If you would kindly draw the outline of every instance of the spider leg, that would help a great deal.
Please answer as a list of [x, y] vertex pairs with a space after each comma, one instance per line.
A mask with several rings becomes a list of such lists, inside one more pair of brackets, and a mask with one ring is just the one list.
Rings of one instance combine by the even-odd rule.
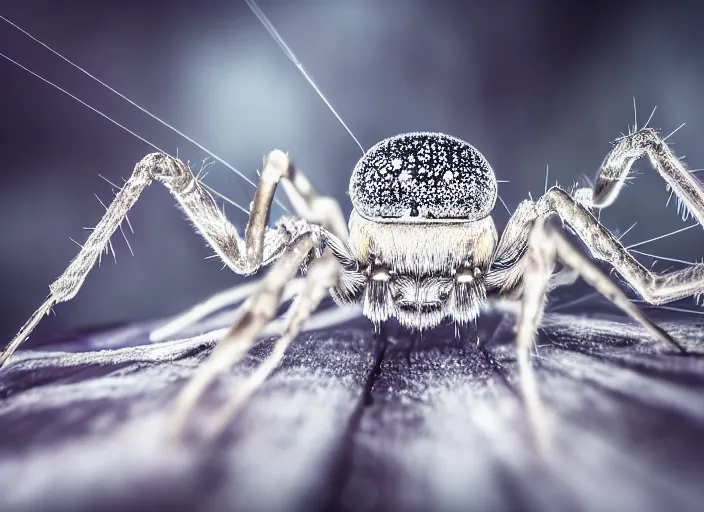
[[665, 180], [684, 208], [683, 215], [691, 214], [704, 226], [704, 189], [699, 181], [676, 156], [656, 131], [652, 129], [643, 129], [617, 140], [600, 167], [595, 182], [592, 197], [593, 206], [600, 208], [607, 207], [613, 203], [623, 186], [634, 162], [643, 155], [647, 155], [653, 166]]
[[347, 223], [338, 202], [333, 198], [319, 195], [315, 190], [306, 176], [299, 170], [291, 164], [288, 171], [287, 180], [282, 182], [283, 187], [297, 214], [310, 223], [322, 226], [336, 237], [347, 241], [348, 235]]
[[486, 282], [491, 294], [495, 297], [509, 299], [521, 296], [522, 300], [517, 326], [517, 358], [522, 388], [530, 421], [539, 445], [546, 447], [547, 436], [534, 372], [530, 360], [530, 351], [534, 343], [534, 336], [541, 320], [555, 264], [559, 262], [570, 272], [575, 272], [640, 324], [658, 340], [682, 352], [684, 348], [650, 320], [607, 275], [569, 241], [562, 230], [546, 222], [546, 218], [555, 215], [576, 234], [586, 247], [593, 258], [608, 262], [640, 296], [650, 303], [657, 304], [704, 292], [704, 265], [700, 264], [661, 275], [655, 274], [638, 262], [611, 232], [601, 225], [584, 200], [584, 189], [577, 192], [574, 197], [558, 187], [554, 187], [536, 201], [523, 201], [509, 221], [496, 248]]
[[[281, 182], [297, 214], [308, 222], [322, 226], [326, 230], [325, 235], [326, 243], [336, 257], [345, 264], [345, 268], [348, 273], [357, 274], [357, 264], [344, 241], [348, 236], [347, 226], [341, 209], [338, 202], [332, 198], [318, 195], [305, 175], [294, 166], [289, 166], [287, 179]], [[152, 332], [149, 341], [162, 341], [176, 334], [218, 310], [242, 301], [256, 289], [258, 282], [243, 284], [218, 293], [177, 316], [167, 324]], [[294, 279], [286, 289], [284, 302], [298, 294], [303, 281], [298, 282]]]
[[535, 202], [525, 201], [520, 204], [507, 226], [495, 251], [493, 269], [486, 278], [490, 286], [504, 292], [514, 288], [520, 283], [525, 271], [525, 263], [523, 255], [527, 246], [527, 240], [531, 225], [537, 218], [555, 214], [570, 228], [585, 245], [594, 258], [609, 263], [613, 268], [637, 294], [650, 304], [657, 305], [704, 293], [704, 264], [696, 264], [683, 269], [662, 274], [658, 274], [643, 266], [621, 243], [612, 233], [597, 220], [590, 210], [565, 191], [557, 187], [553, 187], [544, 195]]
[[[163, 341], [175, 335], [206, 317], [229, 306], [241, 303], [249, 297], [261, 284], [261, 278], [230, 288], [212, 296], [179, 314], [166, 323], [150, 333], [150, 341], [155, 342]], [[303, 278], [295, 278], [287, 283], [281, 298], [282, 304], [300, 293], [304, 282]]]
[[281, 362], [286, 350], [300, 332], [305, 321], [309, 319], [326, 294], [328, 289], [333, 287], [337, 283], [340, 273], [340, 264], [330, 252], [326, 252], [322, 257], [312, 262], [308, 269], [303, 288], [290, 307], [287, 314], [286, 325], [280, 337], [276, 342], [271, 353], [253, 372], [230, 399], [219, 413], [213, 424], [212, 435], [219, 435], [225, 428], [232, 418], [278, 366]]
[[206, 360], [197, 370], [177, 397], [170, 425], [172, 435], [179, 435], [190, 413], [202, 395], [217, 376], [241, 360], [253, 346], [257, 336], [269, 323], [274, 318], [287, 282], [293, 278], [316, 244], [315, 237], [309, 233], [303, 235], [288, 247], [263, 278], [260, 285], [252, 295], [240, 308], [238, 316], [228, 333], [220, 340]]
[[530, 359], [530, 353], [535, 341], [535, 334], [541, 322], [554, 265], [559, 262], [575, 272], [600, 293], [640, 324], [657, 339], [673, 346], [682, 352], [684, 348], [671, 338], [667, 333], [648, 318], [627, 296], [617, 284], [568, 239], [562, 229], [547, 221], [546, 217], [539, 217], [535, 221], [530, 231], [524, 269], [522, 303], [517, 322], [517, 359], [519, 371], [519, 377], [528, 415], [539, 445], [545, 448], [549, 446], [545, 424], [541, 420], [545, 418], [537, 387], [537, 382]]
[[[0, 368], [28, 337], [39, 322], [56, 304], [67, 301], [75, 296], [100, 255], [144, 189], [154, 181], [159, 181], [169, 189], [198, 231], [209, 243], [225, 264], [238, 274], [249, 275], [257, 271], [261, 265], [276, 258], [292, 238], [314, 228], [306, 223], [289, 222], [289, 225], [272, 229], [267, 226], [272, 201], [278, 184], [283, 177], [291, 181], [288, 191], [294, 204], [302, 208], [308, 203], [319, 205], [311, 211], [323, 211], [333, 237], [338, 232], [345, 237], [347, 228], [341, 224], [342, 213], [332, 205], [331, 200], [317, 196], [307, 179], [295, 167], [283, 152], [274, 150], [265, 157], [260, 179], [251, 208], [251, 213], [243, 238], [226, 218], [211, 195], [182, 161], [164, 154], [155, 153], [148, 155], [137, 164], [131, 176], [110, 204], [102, 218], [67, 268], [50, 286], [50, 295], [34, 313], [0, 355]], [[344, 243], [338, 241], [337, 246], [344, 247]]]

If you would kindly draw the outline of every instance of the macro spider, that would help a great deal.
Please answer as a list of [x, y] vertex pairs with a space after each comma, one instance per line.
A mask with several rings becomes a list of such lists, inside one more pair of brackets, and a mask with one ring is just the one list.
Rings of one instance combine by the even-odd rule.
[[[407, 133], [383, 140], [366, 152], [353, 169], [349, 191], [353, 208], [347, 224], [336, 201], [319, 195], [286, 154], [276, 149], [266, 156], [243, 239], [224, 215], [211, 195], [182, 160], [160, 153], [152, 153], [140, 161], [68, 268], [50, 287], [50, 294], [0, 356], [3, 365], [53, 306], [74, 297], [109, 240], [147, 185], [156, 180], [166, 186], [223, 262], [238, 274], [251, 275], [267, 264], [273, 264], [252, 295], [240, 307], [235, 323], [177, 397], [173, 427], [178, 434], [200, 397], [217, 375], [241, 360], [254, 345], [260, 332], [272, 321], [283, 298], [294, 296], [283, 330], [272, 351], [223, 409], [222, 422], [228, 420], [276, 367], [305, 322], [328, 292], [337, 304], [362, 302], [363, 312], [376, 326], [393, 317], [410, 330], [426, 330], [448, 319], [464, 325], [504, 300], [521, 301], [517, 324], [517, 359], [528, 409], [537, 415], [538, 400], [529, 357], [549, 289], [571, 283], [578, 275], [643, 326], [659, 340], [683, 352], [684, 348], [645, 316], [623, 291], [566, 237], [559, 223], [545, 222], [555, 216], [582, 241], [594, 258], [608, 262], [647, 303], [661, 304], [704, 292], [704, 264], [657, 276], [639, 263], [593, 214], [593, 209], [606, 207], [616, 199], [634, 161], [645, 153], [685, 207], [702, 223], [704, 219], [704, 191], [654, 129], [642, 129], [618, 139], [600, 167], [593, 190], [581, 187], [572, 194], [555, 186], [538, 199], [522, 201], [499, 238], [491, 215], [497, 196], [497, 182], [488, 162], [471, 144], [441, 133]], [[298, 215], [282, 217], [272, 228], [268, 226], [270, 208], [277, 185], [281, 182]], [[303, 279], [293, 279], [300, 267], [306, 272]], [[564, 268], [558, 274], [552, 273], [559, 262]]]

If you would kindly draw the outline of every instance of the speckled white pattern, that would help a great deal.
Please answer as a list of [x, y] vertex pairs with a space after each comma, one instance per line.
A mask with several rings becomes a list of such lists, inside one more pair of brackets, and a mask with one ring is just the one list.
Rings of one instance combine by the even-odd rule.
[[371, 219], [379, 218], [419, 220], [426, 219], [442, 219], [475, 220], [485, 217], [491, 213], [497, 197], [497, 184], [492, 170], [485, 158], [471, 145], [457, 138], [438, 133], [418, 132], [398, 135], [379, 142], [368, 151], [355, 166], [350, 183], [350, 196], [355, 209], [364, 217]]

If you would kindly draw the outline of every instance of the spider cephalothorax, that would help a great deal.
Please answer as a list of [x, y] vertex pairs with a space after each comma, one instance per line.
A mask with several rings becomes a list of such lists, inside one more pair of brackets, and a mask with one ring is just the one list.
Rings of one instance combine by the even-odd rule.
[[[600, 168], [594, 191], [582, 188], [571, 194], [555, 186], [537, 200], [526, 200], [517, 207], [499, 238], [491, 214], [497, 195], [497, 181], [485, 158], [470, 144], [440, 133], [412, 133], [389, 138], [372, 147], [354, 168], [349, 189], [353, 208], [347, 224], [336, 201], [317, 195], [313, 186], [282, 151], [272, 151], [265, 159], [244, 238], [226, 218], [209, 192], [182, 161], [164, 154], [150, 154], [139, 163], [65, 272], [50, 287], [50, 295], [1, 354], [0, 365], [6, 361], [52, 307], [73, 297], [142, 190], [155, 180], [164, 184], [225, 264], [239, 274], [251, 274], [272, 263], [250, 298], [242, 304], [237, 320], [178, 398], [172, 427], [178, 432], [203, 391], [218, 374], [240, 360], [250, 350], [283, 301], [295, 296], [273, 351], [224, 409], [221, 426], [279, 363], [287, 347], [328, 292], [339, 303], [361, 302], [363, 314], [377, 324], [393, 317], [412, 329], [428, 329], [448, 318], [463, 324], [475, 318], [482, 308], [490, 308], [500, 300], [520, 300], [517, 328], [517, 355], [529, 411], [536, 418], [537, 396], [530, 371], [529, 353], [549, 288], [571, 282], [552, 278], [557, 263], [575, 275], [579, 275], [648, 329], [654, 337], [682, 351], [682, 347], [652, 322], [628, 298], [622, 290], [565, 236], [559, 225], [566, 225], [586, 246], [593, 257], [609, 263], [641, 297], [655, 305], [704, 292], [704, 264], [659, 276], [642, 266], [592, 214], [592, 208], [606, 206], [615, 199], [634, 159], [646, 154], [686, 208], [700, 221], [704, 221], [704, 190], [654, 130], [642, 129], [618, 140]], [[298, 216], [281, 218], [273, 228], [267, 226], [275, 190], [281, 181]], [[216, 301], [198, 311], [201, 315], [224, 305]], [[557, 217], [562, 223], [545, 223], [548, 217]], [[295, 277], [301, 267], [306, 267], [305, 277]]]

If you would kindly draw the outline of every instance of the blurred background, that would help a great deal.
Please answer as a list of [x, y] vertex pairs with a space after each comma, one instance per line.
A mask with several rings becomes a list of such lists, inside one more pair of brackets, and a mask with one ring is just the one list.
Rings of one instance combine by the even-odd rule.
[[[500, 194], [511, 210], [524, 198], [542, 194], [549, 164], [549, 182], [567, 186], [592, 177], [616, 137], [634, 124], [634, 96], [641, 126], [657, 106], [650, 125], [667, 133], [686, 123], [669, 141], [694, 169], [704, 166], [704, 33], [701, 29], [702, 9], [693, 2], [566, 2], [561, 0], [427, 1], [397, 0], [260, 0], [261, 7], [365, 148], [390, 135], [416, 130], [443, 131], [471, 142], [487, 157], [501, 181]], [[346, 191], [350, 172], [362, 152], [242, 0], [76, 1], [4, 1], [0, 13], [149, 110], [169, 122], [255, 180], [264, 154], [275, 147], [288, 151], [321, 192], [337, 197], [347, 214], [351, 210]], [[119, 184], [151, 147], [10, 62], [0, 58], [0, 290], [0, 340], [8, 341], [48, 293], [48, 287], [79, 250], [69, 237], [81, 243], [104, 211], [95, 194], [108, 203], [112, 189], [99, 175]], [[135, 257], [118, 232], [113, 238], [117, 265], [111, 255], [92, 271], [77, 298], [56, 308], [57, 316], [40, 323], [40, 333], [171, 315], [241, 280], [216, 262], [166, 190], [157, 185], [147, 190], [130, 215], [135, 234], [127, 232]], [[97, 84], [6, 23], [0, 21], [0, 51], [79, 97], [156, 145], [198, 166], [207, 154]], [[629, 245], [683, 227], [662, 181], [644, 159], [635, 165], [641, 174], [601, 219], [618, 234], [639, 222], [623, 239]], [[688, 260], [704, 256], [704, 236], [695, 229], [640, 248], [651, 253]], [[204, 181], [238, 203], [247, 205], [255, 190], [222, 165], [215, 164]], [[228, 215], [241, 231], [247, 216], [226, 204]], [[498, 202], [495, 218], [501, 229], [509, 215]]]

